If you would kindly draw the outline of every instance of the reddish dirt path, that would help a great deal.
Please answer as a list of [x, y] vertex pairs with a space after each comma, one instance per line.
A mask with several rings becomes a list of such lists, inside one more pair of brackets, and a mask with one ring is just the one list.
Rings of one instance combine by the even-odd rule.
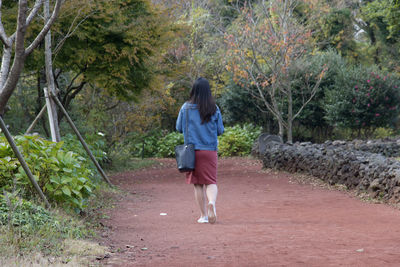
[[[130, 192], [110, 213], [110, 219], [104, 223], [113, 227], [103, 242], [115, 251], [110, 258], [103, 261], [105, 265], [114, 266], [380, 266], [400, 266], [400, 211], [385, 205], [366, 203], [346, 193], [290, 182], [290, 174], [261, 171], [261, 164], [254, 159], [220, 159], [218, 177], [220, 194], [217, 203], [218, 222], [213, 225], [196, 223], [199, 213], [195, 205], [192, 186], [185, 184], [184, 175], [178, 173], [172, 160], [165, 160], [163, 167], [121, 174], [111, 178], [115, 184]], [[159, 215], [167, 212], [167, 216]], [[127, 249], [126, 245], [134, 246]]]

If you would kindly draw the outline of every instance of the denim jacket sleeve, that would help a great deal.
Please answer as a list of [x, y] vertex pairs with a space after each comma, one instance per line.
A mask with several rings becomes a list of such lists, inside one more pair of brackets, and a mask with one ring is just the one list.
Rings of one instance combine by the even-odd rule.
[[223, 134], [224, 132], [224, 128], [223, 124], [222, 117], [219, 107], [217, 105], [217, 135], [219, 136]]
[[182, 116], [183, 118], [184, 106], [186, 105], [183, 105], [180, 110], [179, 113], [176, 123], [176, 130], [181, 133], [183, 133], [183, 120]]

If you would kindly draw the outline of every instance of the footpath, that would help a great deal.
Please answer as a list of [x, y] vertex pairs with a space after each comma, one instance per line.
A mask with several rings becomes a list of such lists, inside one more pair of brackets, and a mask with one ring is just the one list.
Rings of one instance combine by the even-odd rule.
[[184, 176], [175, 169], [174, 159], [161, 160], [160, 166], [132, 172], [121, 173], [112, 177], [112, 182], [128, 193], [108, 214], [109, 218], [104, 220], [104, 224], [110, 228], [100, 241], [111, 249], [110, 257], [100, 261], [103, 266], [288, 266], [400, 266], [400, 210], [383, 204], [377, 204], [363, 201], [346, 192], [328, 189], [312, 183], [299, 183], [296, 175], [268, 170], [262, 170], [261, 162], [247, 158], [219, 159], [218, 177], [219, 195], [217, 201], [217, 221], [215, 225], [197, 223], [199, 212], [195, 204], [192, 185], [186, 185]]

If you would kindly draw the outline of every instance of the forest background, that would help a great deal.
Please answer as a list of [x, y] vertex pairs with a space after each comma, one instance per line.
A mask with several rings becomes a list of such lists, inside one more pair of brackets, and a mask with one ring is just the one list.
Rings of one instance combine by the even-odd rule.
[[[182, 103], [187, 100], [191, 86], [196, 77], [202, 76], [210, 80], [213, 93], [224, 115], [224, 121], [227, 126], [249, 123], [262, 127], [263, 131], [279, 135], [291, 141], [306, 141], [321, 142], [327, 139], [381, 137], [397, 133], [398, 102], [400, 37], [399, 3], [395, 1], [290, 1], [289, 11], [274, 9], [272, 5], [282, 6], [285, 1], [130, 1], [80, 1], [79, 5], [70, 0], [66, 2], [53, 29], [54, 59], [54, 74], [61, 101], [86, 135], [105, 134], [108, 152], [121, 151], [122, 146], [131, 155], [141, 155], [144, 146], [143, 156], [167, 155], [156, 141], [174, 131], [176, 117]], [[23, 133], [39, 112], [44, 102], [43, 89], [45, 82], [43, 46], [29, 58], [16, 92], [9, 103], [10, 109], [4, 117], [13, 134]], [[302, 29], [297, 32], [288, 32], [281, 26], [278, 30], [279, 17], [291, 11], [291, 28]], [[41, 122], [35, 130], [45, 137], [50, 135], [46, 119], [42, 118]], [[3, 12], [4, 21], [15, 19], [15, 3]], [[286, 33], [303, 39], [282, 44]], [[60, 112], [61, 133], [70, 132]], [[273, 35], [259, 27], [272, 22]], [[296, 117], [288, 118], [290, 105], [293, 113], [300, 110]], [[288, 90], [278, 90], [289, 86], [292, 104], [288, 104]], [[180, 138], [173, 135], [166, 139], [165, 143]], [[248, 29], [260, 35], [246, 34], [242, 29]], [[289, 137], [288, 120], [293, 120]], [[286, 75], [274, 76], [274, 69]], [[268, 107], [268, 102], [275, 103], [275, 110]], [[263, 52], [278, 51], [278, 56]], [[274, 67], [269, 63], [278, 61]], [[284, 62], [284, 56], [291, 59]]]

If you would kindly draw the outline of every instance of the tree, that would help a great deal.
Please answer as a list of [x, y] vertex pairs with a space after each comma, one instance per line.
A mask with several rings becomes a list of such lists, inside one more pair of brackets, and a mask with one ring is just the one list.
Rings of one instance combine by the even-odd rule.
[[150, 87], [157, 70], [154, 59], [165, 44], [166, 38], [166, 29], [169, 25], [152, 6], [150, 1], [144, 0], [114, 0], [110, 1], [103, 0], [95, 2], [89, 11], [90, 15], [80, 26], [76, 33], [65, 40], [63, 47], [56, 56], [55, 65], [58, 70], [58, 76], [62, 73], [71, 73], [71, 83], [62, 89], [61, 96], [64, 103], [67, 107], [71, 100], [89, 83], [108, 92], [108, 94], [126, 100], [132, 100], [136, 98], [142, 89]]
[[224, 117], [224, 121], [227, 125], [231, 125], [247, 123], [251, 123], [257, 125], [263, 125], [265, 131], [269, 132], [273, 132], [273, 128], [277, 126], [270, 113], [262, 112], [256, 107], [263, 103], [255, 104], [256, 99], [249, 97], [248, 92], [238, 85], [233, 82], [231, 79], [225, 90], [217, 100], [220, 107], [223, 113]]
[[[2, 1], [0, 0], [0, 39], [3, 44], [3, 48], [0, 78], [0, 115], [3, 115], [8, 101], [15, 89], [24, 65], [26, 59], [40, 43], [42, 41], [57, 17], [63, 0], [57, 0], [56, 2], [51, 16], [34, 40], [25, 48], [25, 38], [26, 32], [33, 19], [37, 14], [43, 3], [43, 0], [36, 0], [34, 6], [28, 15], [28, 0], [20, 0], [18, 4], [18, 16], [16, 25], [16, 31], [9, 36], [5, 30], [1, 18]], [[14, 49], [14, 57], [12, 57], [13, 47]]]
[[[249, 5], [241, 10], [241, 15], [237, 20], [229, 35], [225, 36], [229, 47], [228, 54], [230, 61], [227, 67], [228, 71], [233, 72], [235, 82], [240, 85], [264, 105], [259, 107], [263, 112], [271, 112], [278, 122], [280, 137], [286, 132], [288, 142], [292, 142], [292, 134], [293, 122], [300, 114], [304, 108], [312, 99], [316, 93], [323, 76], [325, 70], [321, 70], [319, 74], [315, 76], [307, 75], [305, 82], [295, 94], [292, 82], [291, 74], [296, 74], [298, 69], [303, 67], [299, 62], [308, 63], [304, 59], [311, 50], [311, 32], [302, 24], [297, 21], [294, 12], [299, 2], [295, 0], [278, 0], [266, 1], [262, 0], [256, 5]], [[302, 103], [297, 110], [293, 110], [294, 95], [297, 95]], [[311, 84], [311, 80], [316, 81]]]
[[400, 27], [400, 22], [399, 18], [400, 12], [400, 5], [398, 1], [392, 0], [376, 0], [372, 1], [362, 1], [360, 4], [360, 8], [355, 12], [357, 25], [361, 28], [360, 37], [364, 44], [360, 52], [364, 55], [364, 62], [377, 65], [382, 69], [390, 71], [395, 71], [399, 72], [398, 66], [398, 62], [400, 59], [400, 47], [399, 45], [400, 35], [399, 31]]

